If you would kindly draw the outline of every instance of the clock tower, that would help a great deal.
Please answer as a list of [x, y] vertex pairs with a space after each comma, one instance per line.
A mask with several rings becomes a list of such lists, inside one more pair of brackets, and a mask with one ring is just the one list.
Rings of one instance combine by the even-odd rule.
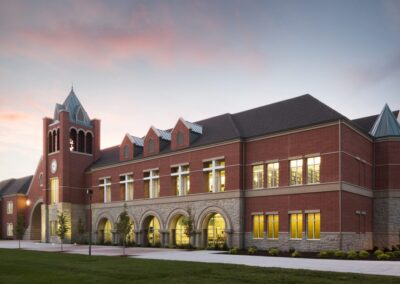
[[58, 226], [57, 219], [57, 215], [62, 212], [66, 215], [68, 220], [70, 229], [65, 241], [73, 241], [77, 238], [78, 222], [85, 224], [87, 220], [85, 186], [85, 172], [86, 168], [99, 158], [100, 150], [100, 120], [95, 119], [91, 119], [77, 97], [73, 89], [72, 89], [63, 104], [56, 104], [53, 118], [43, 118], [43, 159], [44, 163], [43, 174], [43, 179], [46, 185], [43, 193], [42, 218], [42, 241], [49, 242], [58, 241], [56, 231]]

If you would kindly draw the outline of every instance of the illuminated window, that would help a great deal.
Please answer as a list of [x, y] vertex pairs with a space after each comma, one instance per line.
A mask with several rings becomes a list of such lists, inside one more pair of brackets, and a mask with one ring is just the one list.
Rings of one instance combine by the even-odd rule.
[[171, 177], [172, 175], [173, 184], [175, 188], [175, 194], [178, 196], [184, 196], [188, 194], [190, 190], [190, 179], [189, 172], [190, 170], [188, 165], [184, 165], [172, 168], [172, 170]]
[[303, 217], [302, 213], [296, 213], [294, 214], [290, 214], [290, 238], [293, 239], [302, 239], [303, 225]]
[[112, 225], [110, 221], [108, 220], [107, 220], [104, 225], [103, 239], [104, 243], [112, 243]]
[[267, 165], [267, 187], [270, 188], [278, 187], [279, 185], [279, 163], [277, 162], [275, 163], [271, 163]]
[[209, 192], [223, 192], [225, 189], [225, 161], [223, 160], [213, 160], [204, 163], [203, 171], [204, 175], [206, 190]]
[[50, 200], [51, 204], [57, 204], [59, 201], [59, 181], [58, 177], [55, 177], [50, 179]]
[[58, 222], [56, 221], [50, 221], [49, 224], [50, 222], [49, 226], [50, 224], [50, 236], [57, 236]]
[[223, 218], [220, 214], [213, 214], [210, 219], [208, 223], [207, 231], [208, 241], [208, 245], [223, 245], [225, 241], [225, 222]]
[[177, 221], [175, 232], [175, 241], [176, 245], [188, 245], [189, 243], [189, 237], [186, 232], [187, 232], [187, 226], [184, 221], [185, 217], [181, 215]]
[[252, 173], [253, 171], [253, 189], [259, 189], [264, 187], [264, 165], [254, 165], [253, 168]]
[[303, 180], [302, 176], [303, 172], [303, 160], [301, 159], [297, 159], [299, 160], [294, 160], [290, 161], [290, 185], [298, 185], [302, 184], [302, 180]]
[[256, 214], [258, 215], [253, 215], [253, 238], [256, 239], [263, 239], [264, 237], [264, 215], [262, 214]]
[[131, 174], [127, 174], [125, 175], [121, 175], [120, 178], [120, 196], [121, 200], [130, 201], [128, 200], [133, 200], [134, 190], [134, 184], [133, 175]]
[[178, 131], [177, 136], [176, 134], [177, 144], [178, 146], [182, 146], [184, 143], [184, 134], [180, 131]]
[[13, 230], [13, 223], [7, 223], [7, 236], [10, 237], [14, 235]]
[[320, 239], [320, 213], [308, 213], [307, 215], [306, 213], [307, 223], [307, 239]]
[[279, 215], [277, 214], [271, 214], [267, 215], [267, 222], [268, 228], [267, 235], [268, 239], [278, 239], [279, 237]]
[[152, 217], [150, 221], [147, 234], [148, 242], [149, 244], [154, 245], [160, 243], [160, 224], [157, 218], [156, 217]]
[[101, 179], [100, 180], [100, 184], [99, 186], [100, 188], [103, 192], [103, 199], [104, 203], [108, 203], [111, 202], [111, 178], [103, 178]]
[[42, 188], [43, 184], [43, 175], [42, 171], [39, 175], [39, 184]]
[[151, 198], [155, 198], [159, 197], [160, 189], [159, 175], [159, 171], [157, 170], [151, 170], [149, 171], [144, 173], [145, 193], [146, 197]]
[[7, 214], [13, 214], [13, 201], [8, 201], [7, 204]]
[[319, 183], [320, 181], [320, 167], [321, 159], [322, 158], [318, 157], [307, 158], [307, 182], [311, 184], [312, 183]]

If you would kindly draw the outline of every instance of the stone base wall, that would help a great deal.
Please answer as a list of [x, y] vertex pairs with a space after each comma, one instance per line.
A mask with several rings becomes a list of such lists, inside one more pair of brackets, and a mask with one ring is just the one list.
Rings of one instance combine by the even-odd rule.
[[[196, 232], [191, 238], [190, 242], [197, 247], [204, 248], [206, 244], [207, 237], [204, 233], [204, 222], [212, 213], [219, 213], [225, 218], [225, 231], [228, 247], [240, 247], [240, 215], [241, 211], [240, 204], [240, 198], [222, 198], [217, 196], [213, 199], [209, 199], [209, 195], [202, 200], [198, 200], [177, 202], [169, 202], [160, 199], [150, 200], [140, 200], [127, 202], [127, 210], [129, 215], [133, 221], [136, 235], [136, 243], [140, 245], [145, 245], [145, 232], [144, 221], [150, 216], [154, 216], [159, 219], [161, 228], [161, 245], [167, 247], [172, 245], [172, 236], [170, 236], [173, 221], [177, 216], [184, 215], [190, 210], [192, 216], [194, 221], [194, 228]], [[97, 236], [96, 236], [99, 224], [102, 219], [106, 218], [111, 221], [113, 232], [113, 241], [115, 244], [118, 240], [115, 228], [119, 214], [123, 211], [124, 205], [121, 201], [108, 204], [92, 204], [92, 223], [94, 242], [96, 242]]]
[[253, 239], [253, 234], [248, 232], [245, 236], [245, 244], [246, 248], [253, 246], [257, 247], [259, 249], [266, 250], [270, 248], [277, 248], [283, 251], [288, 251], [291, 249], [302, 251], [317, 252], [323, 250], [337, 250], [341, 249], [347, 251], [351, 250], [372, 249], [372, 233], [361, 234], [351, 233], [343, 233], [342, 245], [340, 239], [340, 233], [325, 233], [321, 232], [321, 238], [318, 240], [309, 240], [305, 238], [304, 232], [302, 240], [293, 240], [289, 238], [289, 232], [279, 232], [279, 239], [274, 240], [262, 239]]
[[376, 193], [374, 200], [374, 216], [373, 220], [374, 224], [374, 246], [382, 248], [390, 248], [394, 245], [400, 244], [400, 192], [397, 190], [388, 190], [388, 191]]

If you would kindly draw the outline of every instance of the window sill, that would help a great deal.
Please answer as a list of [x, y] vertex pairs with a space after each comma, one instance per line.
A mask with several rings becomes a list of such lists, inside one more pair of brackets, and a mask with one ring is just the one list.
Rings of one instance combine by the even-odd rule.
[[301, 241], [304, 239], [300, 238], [290, 238], [289, 241]]
[[308, 239], [308, 238], [305, 240], [310, 241], [320, 241], [320, 239]]

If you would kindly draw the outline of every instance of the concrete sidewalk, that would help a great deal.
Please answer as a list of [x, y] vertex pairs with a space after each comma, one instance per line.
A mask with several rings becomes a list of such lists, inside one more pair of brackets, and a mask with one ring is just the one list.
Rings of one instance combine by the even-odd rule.
[[[204, 250], [188, 251], [172, 249], [130, 247], [126, 249], [126, 254], [134, 258], [143, 259], [149, 259], [166, 260], [232, 264], [262, 267], [267, 267], [297, 269], [304, 269], [321, 271], [344, 272], [379, 275], [396, 276], [400, 276], [400, 261], [377, 261], [343, 260], [313, 259], [278, 257], [249, 256], [222, 254], [221, 252]], [[30, 241], [22, 241], [21, 248], [29, 250], [46, 251], [55, 252], [60, 251], [60, 244], [39, 243]], [[120, 256], [123, 248], [114, 246], [92, 246], [92, 255], [115, 256]], [[88, 245], [76, 245], [66, 244], [64, 247], [65, 252], [75, 254], [88, 254]], [[0, 248], [18, 248], [18, 241], [0, 241]]]

